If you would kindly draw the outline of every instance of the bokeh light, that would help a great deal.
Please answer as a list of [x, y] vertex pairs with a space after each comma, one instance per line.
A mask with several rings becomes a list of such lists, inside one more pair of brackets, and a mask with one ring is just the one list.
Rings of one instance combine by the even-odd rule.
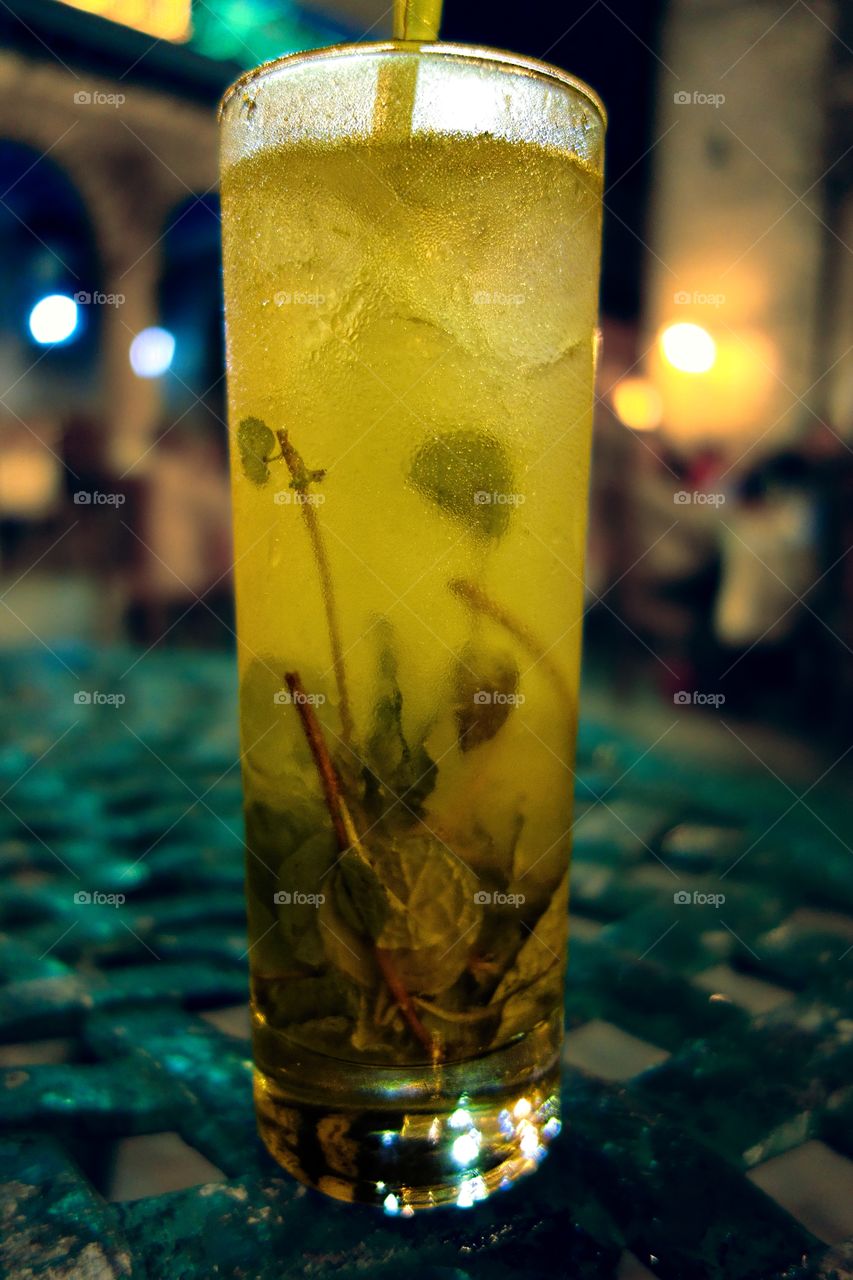
[[171, 366], [175, 351], [176, 343], [173, 334], [161, 327], [153, 326], [143, 330], [135, 336], [131, 343], [129, 355], [131, 367], [136, 375], [142, 378], [157, 378], [166, 373]]
[[622, 379], [611, 391], [611, 401], [615, 414], [624, 425], [636, 431], [653, 430], [661, 424], [663, 413], [663, 402], [659, 390], [649, 379], [637, 376]]
[[40, 345], [48, 346], [66, 342], [74, 335], [78, 325], [78, 306], [73, 298], [65, 294], [51, 294], [42, 298], [33, 306], [28, 319], [28, 327], [33, 340]]
[[710, 333], [701, 326], [687, 322], [670, 325], [663, 330], [659, 340], [664, 357], [674, 368], [682, 372], [694, 374], [706, 373], [715, 363], [717, 351], [716, 344]]

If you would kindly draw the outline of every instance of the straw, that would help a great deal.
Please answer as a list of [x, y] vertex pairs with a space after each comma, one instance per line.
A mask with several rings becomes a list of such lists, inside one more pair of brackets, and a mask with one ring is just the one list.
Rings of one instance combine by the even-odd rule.
[[437, 40], [441, 20], [443, 0], [394, 0], [393, 38], [397, 41], [431, 42]]
[[[383, 139], [411, 137], [419, 62], [414, 58], [398, 61], [395, 59], [380, 66], [372, 132]], [[441, 20], [443, 0], [394, 0], [393, 39], [398, 42], [431, 43], [437, 39]]]

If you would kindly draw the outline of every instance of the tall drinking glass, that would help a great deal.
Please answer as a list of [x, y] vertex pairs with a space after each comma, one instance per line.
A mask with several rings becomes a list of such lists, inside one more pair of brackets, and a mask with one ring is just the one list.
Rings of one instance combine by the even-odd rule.
[[256, 1106], [262, 1138], [285, 1170], [328, 1194], [404, 1213], [441, 1204], [470, 1205], [535, 1168], [559, 1130], [559, 1082], [571, 811], [600, 235], [603, 110], [590, 90], [563, 72], [524, 58], [472, 46], [391, 43], [342, 47], [281, 59], [242, 78], [222, 106], [222, 199]]

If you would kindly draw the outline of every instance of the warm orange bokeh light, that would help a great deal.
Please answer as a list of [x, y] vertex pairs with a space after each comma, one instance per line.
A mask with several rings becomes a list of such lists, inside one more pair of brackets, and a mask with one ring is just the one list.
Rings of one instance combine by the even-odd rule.
[[647, 378], [636, 376], [624, 378], [613, 387], [610, 397], [615, 414], [624, 425], [636, 431], [653, 430], [661, 424], [663, 413], [663, 403], [661, 395], [656, 386]]
[[186, 41], [191, 34], [191, 0], [62, 0], [67, 4], [164, 40], [175, 41]]
[[720, 328], [713, 339], [715, 354], [713, 364], [703, 373], [689, 372], [674, 366], [667, 358], [660, 341], [653, 353], [649, 371], [662, 396], [664, 430], [668, 437], [685, 443], [693, 441], [721, 441], [760, 435], [773, 420], [767, 415], [774, 411], [778, 397], [777, 354], [774, 346], [765, 334], [749, 329], [732, 330]]
[[58, 499], [61, 482], [61, 472], [59, 462], [51, 449], [34, 443], [17, 445], [13, 443], [4, 445], [4, 463], [0, 471], [0, 512], [3, 516], [27, 519], [34, 519], [44, 515]]
[[663, 329], [659, 337], [660, 346], [664, 357], [673, 367], [681, 372], [691, 374], [704, 374], [713, 367], [717, 356], [717, 347], [714, 339], [708, 331], [699, 325], [687, 322], [670, 325]]

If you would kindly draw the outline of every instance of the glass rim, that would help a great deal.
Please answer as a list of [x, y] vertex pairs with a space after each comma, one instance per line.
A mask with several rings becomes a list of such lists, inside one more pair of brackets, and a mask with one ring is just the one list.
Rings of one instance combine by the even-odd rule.
[[276, 70], [315, 61], [332, 60], [350, 56], [415, 54], [448, 56], [494, 64], [498, 67], [517, 69], [530, 75], [574, 89], [595, 109], [605, 130], [608, 122], [606, 109], [600, 97], [586, 82], [562, 69], [538, 59], [496, 48], [463, 43], [438, 41], [425, 43], [388, 40], [377, 42], [349, 42], [299, 51], [264, 62], [240, 75], [224, 92], [218, 108], [218, 119], [222, 119], [224, 111], [231, 101], [247, 84]]

